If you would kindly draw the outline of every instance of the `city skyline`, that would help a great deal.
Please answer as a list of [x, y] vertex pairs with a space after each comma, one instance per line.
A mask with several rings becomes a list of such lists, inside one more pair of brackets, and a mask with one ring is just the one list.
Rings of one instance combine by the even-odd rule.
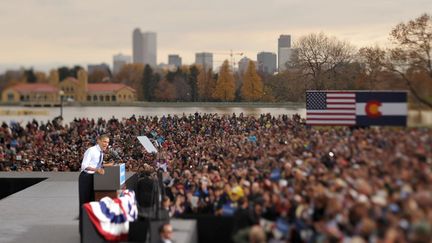
[[398, 24], [417, 18], [428, 9], [432, 9], [432, 2], [424, 0], [402, 1], [377, 1], [367, 0], [360, 2], [354, 1], [350, 3], [340, 0], [303, 2], [298, 0], [240, 1], [231, 2], [226, 0], [204, 3], [198, 0], [184, 1], [145, 1], [131, 0], [126, 2], [93, 0], [89, 2], [80, 0], [28, 0], [3, 2], [0, 11], [0, 25], [2, 29], [2, 36], [0, 47], [0, 74], [7, 69], [28, 68], [32, 67], [36, 70], [44, 71], [61, 66], [82, 65], [106, 63], [112, 67], [112, 57], [119, 53], [132, 56], [132, 42], [131, 33], [136, 28], [157, 33], [157, 63], [168, 63], [168, 54], [178, 54], [182, 59], [183, 64], [194, 64], [195, 54], [201, 52], [228, 53], [224, 55], [215, 53], [214, 60], [215, 65], [220, 65], [224, 59], [229, 59], [229, 51], [240, 52], [254, 60], [259, 52], [277, 52], [278, 37], [282, 34], [291, 35], [292, 44], [303, 35], [321, 32], [360, 47], [388, 43], [389, 32]]

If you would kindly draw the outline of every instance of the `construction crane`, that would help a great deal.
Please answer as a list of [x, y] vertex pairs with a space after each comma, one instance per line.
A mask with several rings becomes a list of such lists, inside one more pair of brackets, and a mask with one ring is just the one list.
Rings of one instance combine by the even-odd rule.
[[230, 63], [233, 69], [234, 69], [235, 65], [235, 61], [234, 56], [238, 55], [239, 56], [243, 56], [243, 52], [233, 52], [231, 49], [230, 52], [211, 52], [215, 55], [229, 55], [230, 57]]

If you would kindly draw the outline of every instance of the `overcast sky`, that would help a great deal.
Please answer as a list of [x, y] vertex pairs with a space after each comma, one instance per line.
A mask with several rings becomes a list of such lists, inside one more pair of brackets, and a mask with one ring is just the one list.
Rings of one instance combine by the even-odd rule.
[[112, 56], [119, 53], [131, 55], [132, 49], [132, 31], [136, 28], [146, 31], [157, 31], [158, 63], [167, 63], [167, 54], [180, 54], [184, 64], [194, 63], [194, 53], [204, 51], [218, 53], [214, 55], [215, 64], [229, 58], [230, 49], [234, 52], [244, 52], [246, 57], [256, 60], [256, 54], [261, 51], [277, 52], [277, 40], [280, 34], [290, 34], [294, 42], [300, 37], [306, 34], [323, 32], [327, 35], [349, 42], [357, 47], [386, 44], [391, 30], [399, 23], [414, 19], [424, 13], [432, 14], [432, 0], [260, 0], [84, 0], [11, 0], [0, 3], [0, 73], [9, 68], [30, 67], [43, 71], [63, 65], [72, 66], [76, 64], [84, 66], [104, 62], [112, 66]]

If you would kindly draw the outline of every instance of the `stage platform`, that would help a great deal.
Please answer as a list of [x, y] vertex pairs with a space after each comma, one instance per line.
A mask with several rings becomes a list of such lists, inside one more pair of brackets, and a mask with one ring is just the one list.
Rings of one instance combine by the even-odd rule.
[[[0, 179], [41, 178], [42, 181], [6, 197], [0, 200], [0, 242], [4, 243], [15, 242], [52, 242], [75, 243], [80, 242], [80, 238], [77, 219], [78, 213], [78, 182], [79, 172], [0, 172]], [[186, 229], [179, 228], [182, 224], [182, 220], [171, 219], [174, 228], [174, 239], [178, 242], [186, 242], [189, 234]], [[126, 177], [129, 178], [134, 173], [127, 173]]]

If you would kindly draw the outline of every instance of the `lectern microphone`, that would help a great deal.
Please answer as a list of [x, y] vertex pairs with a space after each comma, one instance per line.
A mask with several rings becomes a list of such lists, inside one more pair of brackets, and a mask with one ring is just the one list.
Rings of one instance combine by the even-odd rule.
[[117, 162], [120, 160], [121, 160], [121, 158], [117, 151], [113, 148], [111, 147], [113, 146], [109, 146], [108, 148], [110, 156], [112, 156], [116, 163]]

